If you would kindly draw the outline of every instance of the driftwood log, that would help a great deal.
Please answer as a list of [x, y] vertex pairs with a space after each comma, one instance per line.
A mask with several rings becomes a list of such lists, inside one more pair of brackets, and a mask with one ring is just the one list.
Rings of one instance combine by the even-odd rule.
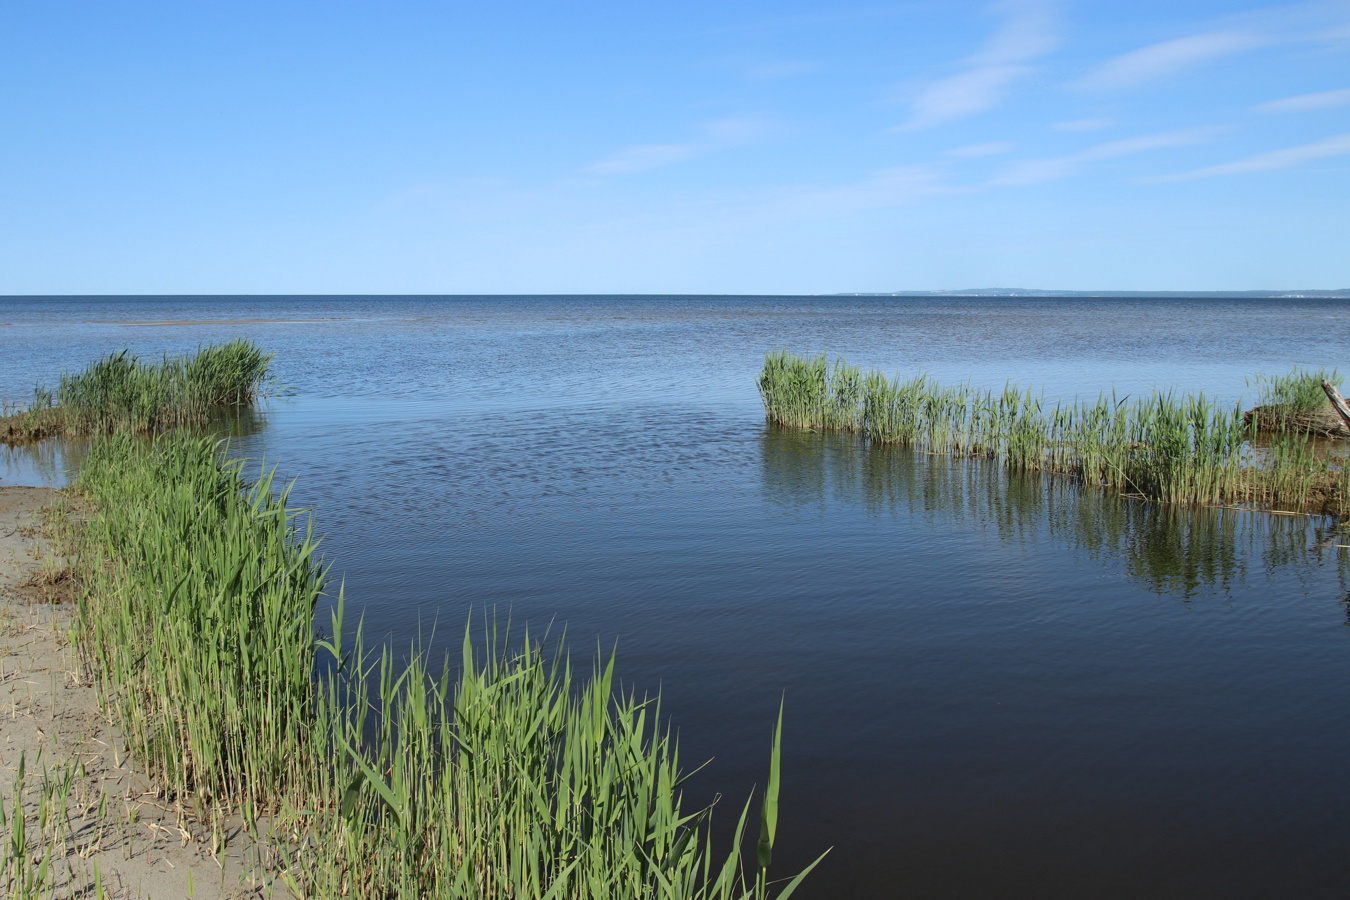
[[1321, 385], [1342, 425], [1350, 431], [1350, 410], [1334, 384], [1328, 380], [1322, 379]]

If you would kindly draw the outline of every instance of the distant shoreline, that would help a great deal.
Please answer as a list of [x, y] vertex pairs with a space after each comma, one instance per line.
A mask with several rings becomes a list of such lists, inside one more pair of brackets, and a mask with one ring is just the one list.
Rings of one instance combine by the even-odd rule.
[[1123, 298], [1130, 299], [1350, 299], [1350, 289], [1324, 290], [1246, 291], [1090, 291], [1002, 289], [986, 289], [917, 291], [900, 291], [884, 293], [847, 293], [834, 296], [867, 297], [917, 297], [1026, 298], [1070, 298], [1093, 299]]

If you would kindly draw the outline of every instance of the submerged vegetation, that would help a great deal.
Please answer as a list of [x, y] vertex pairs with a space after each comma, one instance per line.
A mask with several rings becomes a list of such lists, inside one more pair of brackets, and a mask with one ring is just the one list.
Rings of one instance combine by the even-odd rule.
[[[1085, 484], [1168, 503], [1217, 506], [1230, 505], [1341, 515], [1350, 510], [1350, 478], [1343, 463], [1319, 452], [1308, 430], [1290, 425], [1277, 429], [1265, 444], [1254, 443], [1255, 430], [1238, 406], [1223, 408], [1201, 394], [1178, 397], [1169, 393], [1135, 399], [1101, 396], [1096, 400], [1047, 406], [1039, 396], [1010, 385], [999, 391], [938, 385], [922, 374], [908, 379], [863, 371], [838, 359], [831, 367], [824, 354], [809, 358], [782, 351], [769, 353], [757, 383], [768, 420], [782, 426], [858, 433], [877, 443], [902, 445], [930, 453], [997, 460], [1014, 472], [1039, 472], [1069, 476]], [[1269, 379], [1271, 403], [1308, 403], [1310, 381], [1321, 395], [1320, 373], [1295, 373], [1285, 379]]]
[[195, 427], [207, 424], [214, 409], [253, 403], [266, 383], [271, 356], [247, 340], [240, 339], [204, 347], [189, 355], [165, 356], [159, 363], [145, 362], [123, 349], [91, 364], [84, 372], [62, 375], [57, 389], [35, 388], [33, 404], [0, 417], [0, 443], [20, 443], [52, 436], [66, 436], [124, 431], [146, 433], [176, 427]]
[[616, 687], [613, 657], [597, 662], [585, 680], [575, 675], [561, 647], [550, 660], [528, 636], [518, 646], [493, 628], [481, 652], [466, 631], [458, 680], [448, 661], [435, 671], [420, 652], [401, 666], [388, 646], [375, 655], [365, 648], [359, 628], [345, 641], [340, 590], [327, 637], [315, 641], [311, 622], [326, 583], [309, 518], [293, 510], [267, 471], [251, 483], [211, 440], [178, 434], [142, 440], [123, 433], [95, 439], [76, 483], [91, 511], [69, 538], [78, 552], [75, 639], [114, 720], [158, 789], [211, 822], [233, 810], [255, 829], [262, 820], [289, 839], [277, 842], [279, 878], [300, 896], [542, 898], [787, 898], [806, 872], [782, 886], [767, 881], [776, 833], [782, 715], [772, 744], [755, 861], [745, 866], [741, 848], [751, 804], [746, 801], [729, 846], [719, 853], [711, 841], [711, 807], [689, 810], [681, 804], [686, 774], [657, 697], [641, 697]]

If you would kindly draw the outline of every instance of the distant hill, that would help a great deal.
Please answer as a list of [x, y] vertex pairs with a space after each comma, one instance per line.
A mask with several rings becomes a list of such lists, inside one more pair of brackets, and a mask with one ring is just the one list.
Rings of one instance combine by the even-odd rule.
[[1141, 298], [1319, 299], [1350, 299], [1350, 288], [1330, 290], [1184, 291], [1078, 291], [1011, 288], [982, 288], [977, 289], [920, 291], [912, 290], [889, 292], [862, 292], [844, 293], [839, 296], [946, 297], [1046, 297], [1081, 298], [1104, 297]]

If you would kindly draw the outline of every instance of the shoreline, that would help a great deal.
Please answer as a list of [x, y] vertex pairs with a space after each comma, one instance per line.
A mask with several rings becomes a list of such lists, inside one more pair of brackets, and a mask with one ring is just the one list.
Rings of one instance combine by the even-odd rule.
[[[99, 706], [97, 691], [86, 677], [68, 637], [73, 589], [68, 570], [43, 529], [44, 510], [63, 495], [52, 488], [0, 486], [0, 724], [0, 802], [10, 811], [21, 756], [26, 768], [24, 802], [29, 840], [37, 854], [50, 847], [57, 897], [92, 896], [96, 877], [109, 898], [238, 898], [271, 896], [274, 891], [254, 878], [258, 848], [237, 820], [226, 824], [223, 850], [213, 859], [211, 828], [164, 801], [148, 784]], [[69, 777], [62, 834], [38, 840], [37, 806], [46, 770], [54, 781]], [[0, 827], [0, 837], [8, 838], [9, 829]], [[0, 886], [6, 874], [0, 867]]]

